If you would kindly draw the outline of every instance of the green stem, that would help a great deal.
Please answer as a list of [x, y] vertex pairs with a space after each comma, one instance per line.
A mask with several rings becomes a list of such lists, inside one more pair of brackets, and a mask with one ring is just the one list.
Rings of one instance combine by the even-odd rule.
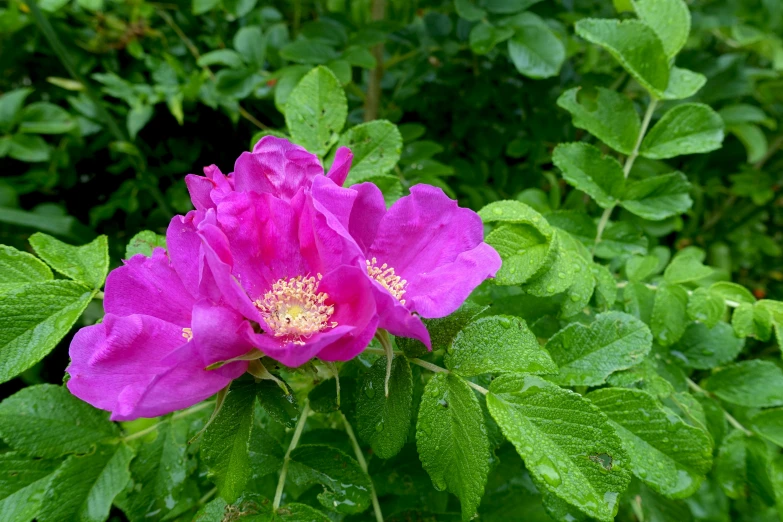
[[296, 447], [300, 438], [310, 410], [309, 401], [305, 401], [305, 405], [301, 413], [300, 418], [296, 426], [294, 434], [290, 444], [286, 452], [273, 503], [273, 510], [276, 511], [279, 509], [286, 478], [288, 466], [290, 461], [290, 454]]
[[[447, 369], [417, 358], [409, 358], [408, 361], [412, 363], [436, 373], [447, 373], [449, 374], [454, 373]], [[485, 388], [466, 379], [464, 379], [467, 384], [484, 395], [488, 395], [488, 390]], [[364, 352], [386, 355], [386, 353], [383, 349], [371, 348], [367, 347]], [[404, 352], [395, 351], [393, 355], [404, 356]]]
[[376, 331], [376, 336], [383, 348], [387, 359], [385, 380], [384, 384], [385, 396], [389, 397], [389, 382], [391, 374], [394, 351], [388, 333], [382, 329]]
[[214, 401], [208, 401], [196, 405], [192, 407], [174, 414], [170, 418], [156, 423], [138, 432], [126, 436], [120, 439], [122, 442], [126, 442], [140, 438], [158, 429], [159, 426], [167, 422], [176, 420], [185, 417], [214, 405]]
[[[743, 432], [747, 436], [752, 436], [754, 433], [746, 428], [740, 423], [727, 411], [721, 407], [723, 409], [724, 415], [728, 422], [736, 429]], [[705, 390], [692, 380], [686, 377], [687, 384], [691, 389], [708, 397], [714, 397], [711, 393]]]
[[594, 246], [601, 242], [603, 232], [607, 225], [612, 212], [616, 205], [613, 205], [604, 211], [601, 217], [597, 228], [597, 232], [594, 244]]
[[[362, 451], [359, 445], [353, 430], [344, 413], [341, 413], [346, 432], [350, 439], [358, 462], [363, 471], [369, 475], [368, 471], [368, 467]], [[377, 522], [383, 522], [383, 516], [375, 489], [371, 477], [370, 480], [370, 489], [373, 507], [376, 519]]]

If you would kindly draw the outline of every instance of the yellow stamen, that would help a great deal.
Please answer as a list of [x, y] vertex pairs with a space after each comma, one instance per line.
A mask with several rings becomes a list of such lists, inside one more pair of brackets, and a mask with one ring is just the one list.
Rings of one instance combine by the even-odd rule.
[[378, 260], [374, 257], [370, 260], [366, 260], [366, 263], [368, 275], [376, 280], [404, 305], [405, 301], [402, 297], [406, 292], [405, 288], [407, 281], [396, 275], [393, 267], [389, 267], [385, 262], [379, 267], [375, 266]]
[[183, 337], [189, 342], [192, 340], [193, 336], [192, 329], [190, 328], [182, 328], [182, 337]]
[[325, 304], [329, 297], [326, 292], [317, 292], [322, 275], [318, 274], [317, 278], [300, 276], [292, 278], [283, 278], [274, 283], [271, 289], [260, 299], [256, 300], [254, 304], [258, 308], [269, 327], [273, 330], [275, 337], [282, 337], [296, 344], [304, 344], [304, 340], [328, 328], [334, 328], [338, 323], [328, 321], [334, 312], [334, 306]]

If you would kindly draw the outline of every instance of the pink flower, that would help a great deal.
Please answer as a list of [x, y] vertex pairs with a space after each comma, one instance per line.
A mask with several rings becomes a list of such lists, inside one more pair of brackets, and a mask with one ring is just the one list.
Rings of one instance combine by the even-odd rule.
[[[426, 185], [413, 185], [409, 195], [401, 198], [387, 210], [381, 191], [373, 183], [363, 183], [344, 190], [335, 186], [330, 180], [315, 179], [312, 191], [315, 200], [341, 219], [350, 236], [362, 252], [368, 274], [373, 281], [380, 320], [378, 325], [395, 335], [415, 338], [430, 346], [429, 334], [419, 318], [440, 318], [454, 312], [481, 282], [495, 274], [502, 264], [498, 253], [483, 241], [483, 225], [479, 216], [471, 210], [459, 207], [438, 188]], [[357, 194], [350, 208], [346, 211], [346, 203], [350, 198], [336, 198], [335, 193], [347, 190]]]
[[[129, 420], [141, 417], [154, 417], [193, 405], [211, 396], [246, 371], [247, 361], [230, 362], [215, 370], [205, 370], [212, 363], [231, 359], [252, 350], [252, 326], [241, 315], [229, 308], [218, 306], [199, 296], [191, 282], [193, 275], [191, 266], [179, 267], [169, 259], [163, 249], [157, 248], [150, 259], [138, 254], [110, 274], [106, 283], [104, 304], [106, 315], [102, 323], [81, 329], [71, 342], [68, 388], [73, 394], [98, 408], [112, 411], [112, 420]], [[177, 245], [175, 237], [181, 216], [172, 221], [168, 236], [170, 242]]]
[[288, 366], [298, 366], [315, 357], [328, 361], [347, 360], [361, 352], [373, 337], [378, 320], [370, 282], [361, 265], [361, 251], [334, 228], [341, 228], [335, 217], [318, 210], [310, 195], [300, 188], [287, 202], [270, 193], [235, 192], [226, 196], [213, 210], [209, 210], [197, 229], [204, 246], [205, 259], [209, 272], [202, 275], [201, 292], [222, 305], [230, 307], [260, 326], [263, 333], [253, 335], [253, 344], [267, 355]]

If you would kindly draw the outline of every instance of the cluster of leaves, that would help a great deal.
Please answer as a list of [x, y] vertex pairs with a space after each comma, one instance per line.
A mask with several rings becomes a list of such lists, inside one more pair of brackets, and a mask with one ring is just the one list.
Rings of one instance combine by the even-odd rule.
[[[781, 10], [771, 1], [761, 9], [739, 0], [695, 4], [692, 15], [682, 0], [617, 0], [613, 10], [586, 2], [475, 1], [389, 2], [384, 21], [372, 12], [376, 2], [277, 2], [196, 0], [179, 10], [159, 4], [11, 0], [0, 12], [4, 70], [24, 69], [29, 81], [12, 83], [0, 100], [0, 151], [13, 175], [0, 181], [0, 233], [7, 246], [0, 246], [0, 381], [18, 390], [0, 405], [0, 520], [198, 520], [202, 522], [248, 520], [488, 520], [771, 521], [783, 519], [783, 303], [774, 299], [780, 266], [778, 183], [782, 79]], [[502, 269], [451, 316], [427, 322], [434, 351], [412, 340], [380, 336], [359, 358], [336, 366], [314, 362], [294, 370], [267, 360], [214, 399], [165, 417], [118, 424], [46, 380], [60, 382], [72, 328], [99, 320], [103, 284], [111, 262], [166, 245], [161, 232], [172, 212], [190, 209], [181, 176], [194, 166], [236, 157], [236, 145], [269, 133], [286, 136], [330, 162], [338, 146], [351, 146], [355, 159], [347, 185], [372, 180], [392, 203], [413, 183], [433, 183], [478, 210], [487, 227], [486, 239], [503, 257]], [[112, 193], [97, 206], [84, 205], [85, 193]]]

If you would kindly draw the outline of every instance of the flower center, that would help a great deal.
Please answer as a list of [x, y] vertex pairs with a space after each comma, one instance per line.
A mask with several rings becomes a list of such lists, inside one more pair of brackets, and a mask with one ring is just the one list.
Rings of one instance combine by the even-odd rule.
[[192, 329], [190, 328], [182, 328], [182, 337], [183, 337], [189, 342], [192, 340], [193, 336]]
[[370, 260], [366, 260], [366, 263], [368, 275], [377, 281], [393, 295], [400, 303], [404, 305], [405, 301], [402, 297], [406, 292], [405, 288], [407, 281], [396, 275], [393, 267], [389, 267], [385, 262], [379, 267], [376, 266], [378, 260], [374, 257]]
[[316, 333], [337, 326], [337, 322], [329, 321], [334, 312], [334, 306], [325, 304], [329, 297], [326, 292], [317, 292], [322, 275], [318, 274], [317, 278], [300, 276], [292, 278], [283, 278], [275, 282], [270, 290], [260, 299], [254, 303], [269, 326], [274, 332], [274, 337], [282, 337], [296, 344], [304, 344], [304, 340]]

